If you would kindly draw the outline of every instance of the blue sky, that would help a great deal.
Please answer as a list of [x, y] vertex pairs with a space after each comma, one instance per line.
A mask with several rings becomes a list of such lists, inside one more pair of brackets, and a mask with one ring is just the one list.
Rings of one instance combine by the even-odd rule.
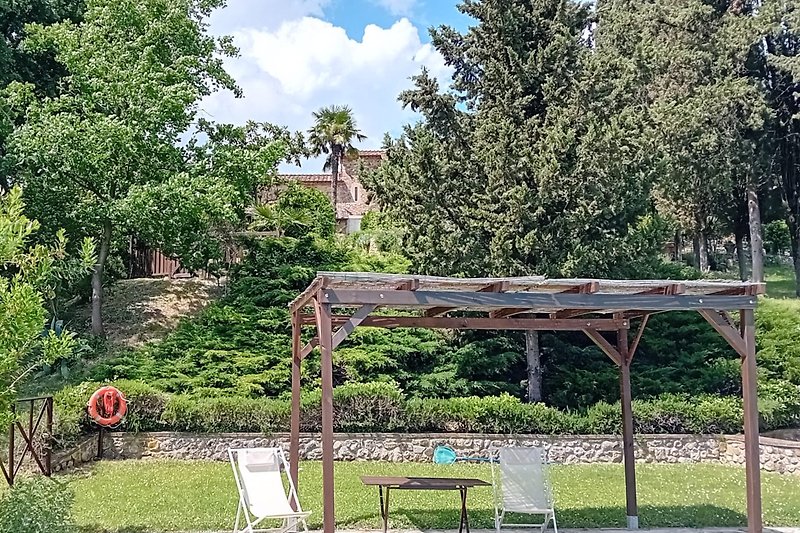
[[[211, 17], [211, 34], [232, 34], [242, 56], [226, 61], [227, 68], [243, 89], [245, 98], [237, 99], [226, 93], [216, 93], [202, 102], [202, 113], [220, 122], [242, 123], [249, 119], [284, 125], [296, 130], [306, 130], [310, 125], [312, 111], [329, 104], [346, 104], [352, 107], [360, 127], [368, 137], [360, 148], [379, 148], [385, 131], [397, 136], [403, 124], [416, 120], [415, 114], [401, 108], [396, 99], [399, 92], [411, 86], [409, 79], [424, 66], [442, 80], [448, 79], [450, 71], [430, 44], [428, 26], [446, 24], [464, 30], [470, 21], [456, 10], [457, 0], [229, 0], [227, 7]], [[318, 172], [319, 161], [310, 161], [301, 168], [305, 172]]]

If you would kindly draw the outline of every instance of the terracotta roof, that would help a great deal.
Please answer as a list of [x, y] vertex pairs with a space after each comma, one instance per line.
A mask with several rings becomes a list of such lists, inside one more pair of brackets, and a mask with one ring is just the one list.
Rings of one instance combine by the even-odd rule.
[[386, 150], [358, 150], [358, 157], [382, 157], [386, 155]]
[[352, 202], [348, 203], [337, 203], [337, 220], [346, 219], [352, 216], [362, 216], [371, 210], [371, 206], [363, 202]]
[[314, 182], [318, 182], [322, 183], [331, 181], [331, 174], [279, 174], [278, 177], [284, 179], [296, 180], [297, 181], [309, 183]]

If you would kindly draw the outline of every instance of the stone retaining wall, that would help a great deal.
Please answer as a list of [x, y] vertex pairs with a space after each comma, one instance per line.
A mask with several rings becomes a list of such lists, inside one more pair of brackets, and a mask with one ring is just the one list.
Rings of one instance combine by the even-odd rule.
[[[451, 446], [461, 455], [485, 456], [491, 449], [507, 445], [541, 446], [547, 449], [551, 461], [557, 463], [618, 463], [622, 461], [622, 442], [619, 436], [569, 436], [449, 434], [334, 434], [334, 459], [343, 461], [366, 460], [400, 462], [431, 461], [434, 448], [442, 443]], [[289, 434], [270, 435], [243, 433], [224, 434], [156, 433], [119, 433], [108, 434], [104, 440], [104, 457], [123, 459], [156, 458], [226, 460], [228, 447], [266, 447], [279, 445], [289, 450]], [[744, 464], [744, 442], [741, 436], [683, 435], [636, 435], [635, 450], [637, 462], [650, 463], [693, 463]], [[800, 443], [761, 437], [761, 461], [763, 469], [783, 473], [800, 473]], [[54, 455], [53, 464], [56, 471], [72, 467], [93, 460], [97, 450], [97, 436], [89, 437], [72, 450]], [[313, 460], [322, 459], [319, 434], [301, 434], [300, 445], [301, 458]]]

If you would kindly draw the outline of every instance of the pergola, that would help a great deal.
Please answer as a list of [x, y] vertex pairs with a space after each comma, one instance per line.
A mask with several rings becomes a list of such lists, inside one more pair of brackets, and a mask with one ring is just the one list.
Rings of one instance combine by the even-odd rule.
[[[630, 365], [650, 315], [670, 311], [698, 311], [741, 357], [745, 440], [747, 516], [749, 533], [762, 532], [754, 310], [765, 286], [759, 283], [714, 281], [548, 279], [543, 277], [461, 278], [338, 272], [320, 272], [309, 286], [289, 305], [292, 317], [292, 393], [290, 473], [296, 487], [298, 475], [300, 419], [301, 361], [318, 345], [321, 351], [323, 494], [323, 533], [334, 533], [333, 373], [332, 353], [356, 327], [472, 329], [495, 330], [558, 330], [583, 331], [619, 369], [623, 426], [623, 448], [628, 529], [638, 528]], [[316, 326], [316, 335], [303, 346], [301, 339], [302, 326]], [[739, 313], [738, 327], [730, 315], [731, 310]], [[392, 310], [405, 310], [404, 316], [390, 315]], [[449, 316], [453, 312], [469, 312], [464, 316]], [[611, 332], [614, 340], [607, 339], [602, 332]], [[408, 317], [408, 310], [417, 310], [416, 314]], [[629, 342], [630, 329], [636, 332]], [[381, 315], [372, 314], [380, 308]]]

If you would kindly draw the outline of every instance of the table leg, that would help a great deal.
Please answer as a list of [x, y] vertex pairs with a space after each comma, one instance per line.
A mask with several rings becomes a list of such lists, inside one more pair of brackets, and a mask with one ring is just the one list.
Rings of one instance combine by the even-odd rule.
[[464, 487], [459, 489], [461, 498], [461, 518], [460, 522], [459, 533], [469, 533], [469, 524], [466, 504], [467, 488]]
[[383, 533], [388, 533], [388, 519], [389, 497], [389, 486], [386, 487], [386, 494], [384, 499], [383, 491], [383, 487], [379, 486], [380, 509], [382, 521], [382, 525]]

